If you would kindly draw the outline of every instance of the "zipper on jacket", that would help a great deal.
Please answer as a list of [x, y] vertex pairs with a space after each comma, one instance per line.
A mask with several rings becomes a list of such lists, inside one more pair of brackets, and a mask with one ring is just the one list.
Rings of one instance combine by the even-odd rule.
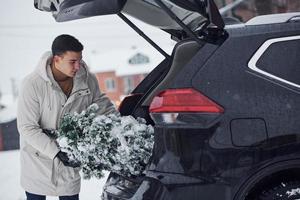
[[[62, 108], [59, 118], [58, 125], [60, 124], [62, 117], [65, 113], [65, 111], [68, 105], [72, 102], [76, 100], [77, 98], [85, 96], [90, 94], [90, 90], [88, 88], [86, 89], [82, 89], [75, 92], [71, 94], [69, 98], [67, 99], [66, 100], [64, 104], [63, 106], [62, 104]], [[70, 99], [76, 94], [77, 94], [72, 101]]]

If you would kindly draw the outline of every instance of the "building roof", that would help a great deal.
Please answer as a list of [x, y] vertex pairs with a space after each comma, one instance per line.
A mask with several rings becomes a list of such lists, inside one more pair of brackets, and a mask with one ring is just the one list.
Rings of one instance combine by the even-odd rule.
[[[95, 73], [112, 71], [116, 71], [115, 72], [117, 76], [125, 76], [137, 74], [141, 74], [148, 73], [154, 69], [164, 58], [157, 50], [151, 47], [146, 48], [139, 48], [121, 49], [109, 51], [105, 53], [98, 54], [96, 53], [91, 56], [88, 63], [91, 71]], [[171, 44], [169, 47], [163, 48], [167, 53], [171, 53], [172, 48]]]

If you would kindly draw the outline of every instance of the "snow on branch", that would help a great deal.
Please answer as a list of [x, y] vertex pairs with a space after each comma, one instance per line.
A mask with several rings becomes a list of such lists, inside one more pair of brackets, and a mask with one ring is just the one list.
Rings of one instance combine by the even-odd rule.
[[149, 125], [147, 125], [145, 120], [141, 118], [136, 119], [131, 116], [123, 116], [123, 117], [112, 114], [106, 116], [104, 115], [96, 115], [98, 107], [95, 103], [81, 113], [67, 114], [63, 117], [62, 122], [58, 131], [58, 136], [57, 140], [60, 146], [62, 151], [66, 152], [71, 160], [75, 162], [81, 162], [84, 178], [89, 178], [93, 176], [100, 178], [104, 176], [103, 171], [106, 170], [114, 172], [128, 177], [142, 174], [151, 156], [154, 142], [153, 127]]

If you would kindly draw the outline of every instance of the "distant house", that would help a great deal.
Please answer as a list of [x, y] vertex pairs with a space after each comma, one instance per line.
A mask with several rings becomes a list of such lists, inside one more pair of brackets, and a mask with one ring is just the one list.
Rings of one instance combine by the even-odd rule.
[[100, 72], [96, 73], [100, 89], [103, 92], [117, 105], [119, 105], [120, 101], [122, 100], [124, 96], [128, 95], [144, 78], [147, 74], [147, 73], [122, 76], [117, 76], [116, 71], [109, 71], [107, 72]]
[[144, 79], [146, 75], [150, 72], [163, 60], [163, 56], [154, 49], [150, 48], [146, 49], [141, 49], [119, 50], [113, 51], [102, 54], [95, 54], [91, 60], [91, 71], [95, 73], [98, 80], [99, 86], [101, 91], [105, 93], [116, 105], [119, 105], [122, 99], [127, 95]]

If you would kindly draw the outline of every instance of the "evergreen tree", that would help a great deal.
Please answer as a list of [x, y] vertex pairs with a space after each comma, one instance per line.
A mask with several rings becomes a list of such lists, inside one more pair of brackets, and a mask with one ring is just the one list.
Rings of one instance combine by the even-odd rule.
[[66, 152], [71, 160], [75, 162], [80, 162], [83, 170], [84, 178], [89, 178], [93, 176], [99, 178], [103, 177], [103, 170], [107, 170], [126, 176], [140, 175], [144, 170], [151, 156], [154, 142], [153, 127], [146, 124], [145, 120], [141, 118], [136, 119], [131, 116], [123, 116], [123, 117], [112, 114], [106, 116], [104, 115], [96, 115], [98, 107], [95, 103], [81, 113], [67, 114], [63, 117], [60, 127], [57, 133], [57, 139], [62, 151]]

